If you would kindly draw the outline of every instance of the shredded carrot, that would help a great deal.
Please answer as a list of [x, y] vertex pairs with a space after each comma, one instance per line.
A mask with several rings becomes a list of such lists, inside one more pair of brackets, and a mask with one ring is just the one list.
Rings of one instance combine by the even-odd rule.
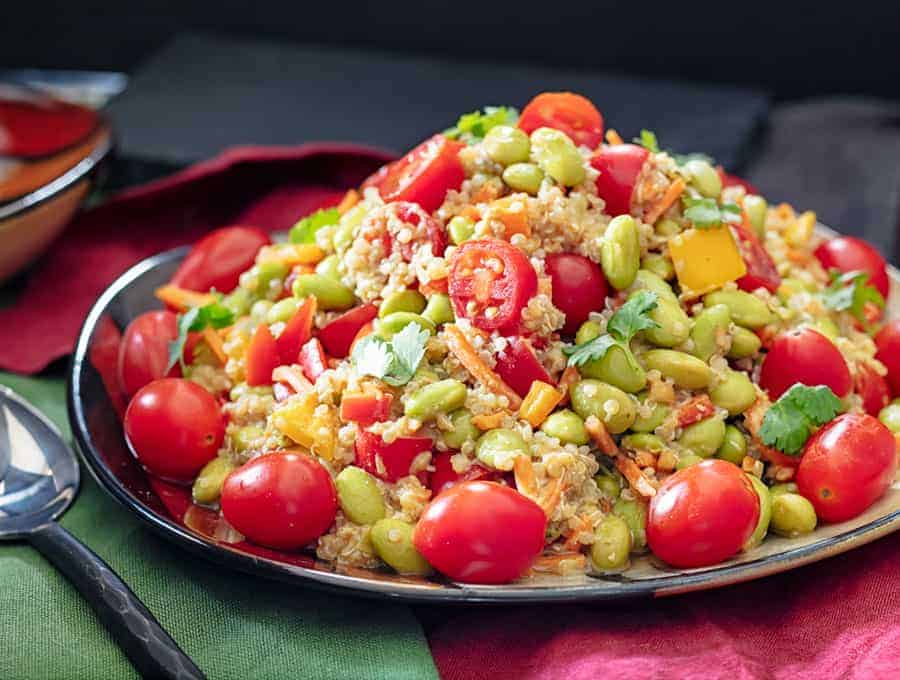
[[484, 362], [460, 329], [454, 324], [447, 324], [444, 328], [449, 349], [472, 376], [486, 388], [497, 394], [507, 397], [511, 410], [517, 410], [521, 407], [522, 398], [508, 385], [500, 377], [493, 369]]
[[538, 505], [542, 508], [546, 516], [549, 518], [558, 506], [564, 491], [567, 487], [564, 470], [562, 475], [551, 483], [546, 490], [537, 501]]
[[661, 198], [647, 210], [643, 221], [649, 224], [653, 224], [677, 201], [684, 191], [686, 187], [685, 183], [682, 178], [678, 178], [670, 184]]
[[304, 244], [279, 244], [275, 246], [267, 246], [261, 249], [257, 258], [257, 262], [279, 262], [290, 267], [297, 265], [313, 265], [321, 261], [325, 255], [324, 251], [315, 244], [306, 243]]
[[218, 332], [211, 327], [208, 326], [203, 329], [202, 334], [204, 340], [223, 366], [227, 363], [228, 358], [225, 352], [222, 339]]
[[788, 248], [785, 253], [787, 258], [793, 262], [802, 264], [810, 260], [811, 256], [809, 252], [800, 249]]
[[562, 395], [560, 405], [564, 406], [568, 404], [570, 398], [569, 391], [572, 385], [578, 382], [581, 378], [579, 371], [575, 366], [567, 366], [560, 378], [558, 383], [558, 387]]
[[647, 467], [655, 467], [657, 456], [651, 452], [646, 450], [636, 450], [634, 457], [635, 463], [640, 467], [644, 468]]
[[471, 422], [479, 429], [483, 431], [499, 428], [502, 424], [503, 420], [507, 413], [503, 411], [498, 411], [498, 412], [487, 414], [480, 414], [472, 417]]
[[585, 421], [585, 427], [594, 442], [601, 451], [605, 454], [612, 457], [619, 455], [619, 450], [617, 445], [610, 435], [604, 423], [598, 417], [591, 415]]
[[531, 459], [528, 456], [523, 455], [515, 457], [513, 471], [516, 484], [516, 489], [525, 496], [534, 499], [537, 495], [537, 484]]
[[692, 399], [679, 408], [677, 416], [677, 420], [678, 426], [682, 428], [707, 418], [715, 413], [715, 408], [708, 395], [700, 395]]
[[578, 516], [574, 519], [578, 520], [579, 526], [570, 533], [563, 544], [565, 549], [575, 551], [578, 549], [579, 545], [578, 537], [580, 533], [592, 530], [592, 524], [588, 519], [582, 516]]
[[656, 489], [650, 481], [645, 477], [636, 463], [633, 460], [621, 454], [615, 458], [617, 468], [629, 483], [634, 492], [643, 497], [650, 498], [656, 495]]
[[155, 290], [155, 295], [159, 300], [181, 312], [187, 311], [190, 307], [202, 307], [215, 301], [215, 297], [211, 294], [194, 291], [178, 287], [171, 284], [167, 284]]
[[295, 393], [302, 394], [313, 388], [312, 384], [303, 374], [301, 368], [297, 365], [282, 365], [274, 369], [272, 375], [272, 381], [284, 383], [293, 389]]
[[611, 128], [606, 131], [605, 137], [608, 144], [613, 146], [618, 145], [625, 144], [619, 133], [614, 129]]
[[343, 215], [356, 205], [360, 200], [360, 194], [354, 189], [349, 189], [336, 207], [340, 215]]

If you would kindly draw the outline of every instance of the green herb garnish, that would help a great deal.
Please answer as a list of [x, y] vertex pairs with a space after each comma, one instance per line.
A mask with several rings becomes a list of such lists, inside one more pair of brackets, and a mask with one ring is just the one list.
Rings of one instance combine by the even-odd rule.
[[394, 386], [404, 385], [413, 377], [424, 355], [429, 333], [416, 323], [409, 323], [389, 341], [371, 333], [357, 343], [352, 354], [352, 360], [359, 374], [372, 376]]
[[801, 452], [814, 427], [823, 425], [833, 419], [842, 409], [842, 403], [829, 387], [823, 385], [812, 387], [797, 383], [785, 392], [766, 412], [759, 433], [761, 439], [765, 445], [773, 447], [788, 455], [795, 456]]
[[326, 209], [321, 209], [303, 218], [299, 221], [290, 229], [289, 236], [289, 242], [297, 244], [315, 243], [315, 236], [317, 231], [326, 226], [330, 226], [338, 223], [340, 214], [336, 208], [330, 208]]
[[649, 313], [658, 306], [657, 294], [649, 291], [640, 291], [625, 303], [612, 315], [607, 324], [607, 333], [591, 340], [571, 347], [563, 347], [563, 352], [569, 357], [568, 364], [572, 366], [580, 366], [590, 361], [602, 359], [610, 348], [616, 345], [621, 346], [631, 358], [630, 342], [636, 333], [642, 330], [656, 328], [660, 325], [649, 317]]
[[461, 139], [471, 144], [483, 138], [490, 129], [499, 125], [515, 125], [518, 121], [518, 110], [512, 107], [498, 106], [489, 106], [480, 111], [476, 111], [462, 115], [454, 126], [444, 131], [444, 135], [452, 139]]
[[639, 137], [634, 138], [633, 141], [653, 153], [659, 153], [660, 149], [657, 138], [654, 132], [646, 129], [642, 129]]
[[686, 194], [682, 198], [684, 208], [684, 217], [693, 223], [694, 228], [705, 229], [720, 226], [724, 223], [737, 224], [742, 221], [741, 209], [737, 204], [729, 202], [719, 205], [714, 198], [694, 198]]
[[183, 314], [179, 315], [177, 324], [178, 332], [177, 338], [169, 343], [169, 358], [166, 373], [174, 367], [179, 362], [184, 371], [185, 366], [183, 357], [184, 349], [189, 332], [198, 332], [210, 326], [216, 329], [227, 327], [234, 322], [234, 314], [218, 300], [201, 307], [193, 307]]
[[878, 290], [869, 283], [871, 275], [862, 271], [854, 271], [843, 273], [834, 270], [830, 271], [831, 283], [821, 294], [822, 301], [827, 308], [837, 311], [848, 311], [865, 325], [869, 325], [865, 313], [865, 305], [870, 302], [880, 309], [885, 308], [885, 300]]

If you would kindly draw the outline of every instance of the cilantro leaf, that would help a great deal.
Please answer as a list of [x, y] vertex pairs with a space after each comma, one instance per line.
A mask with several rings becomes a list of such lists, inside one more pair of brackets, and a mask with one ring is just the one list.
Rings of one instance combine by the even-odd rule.
[[633, 141], [653, 153], [659, 153], [660, 149], [657, 138], [654, 132], [646, 129], [642, 129], [639, 137], [634, 138]]
[[870, 275], [862, 271], [850, 271], [842, 274], [836, 271], [831, 271], [832, 280], [830, 284], [821, 295], [822, 300], [827, 308], [838, 311], [849, 311], [852, 315], [865, 324], [869, 323], [865, 315], [865, 305], [870, 302], [880, 309], [884, 308], [885, 302], [879, 291], [869, 283]]
[[452, 139], [462, 139], [470, 143], [483, 139], [489, 130], [499, 125], [515, 125], [518, 121], [518, 110], [512, 107], [498, 106], [487, 106], [481, 111], [476, 111], [464, 114], [458, 119], [456, 125], [444, 131], [444, 135]]
[[317, 231], [323, 227], [337, 224], [341, 215], [336, 208], [329, 208], [327, 209], [321, 209], [301, 219], [290, 229], [289, 236], [289, 241], [296, 244], [315, 243], [315, 236]]
[[424, 355], [429, 333], [415, 323], [410, 323], [393, 336], [392, 340], [388, 341], [373, 334], [366, 337], [357, 344], [353, 351], [352, 360], [358, 372], [362, 375], [370, 375], [394, 386], [404, 385], [413, 377]]
[[376, 335], [370, 334], [358, 342], [354, 348], [352, 358], [358, 372], [362, 375], [370, 375], [380, 379], [388, 373], [394, 360], [393, 354], [387, 341]]
[[798, 455], [802, 450], [811, 433], [813, 427], [822, 425], [833, 419], [842, 409], [842, 403], [829, 387], [823, 385], [812, 387], [797, 383], [782, 395], [766, 412], [759, 434], [763, 443], [792, 456]]
[[183, 314], [179, 315], [177, 324], [178, 332], [177, 338], [169, 343], [169, 361], [167, 366], [166, 373], [174, 367], [176, 363], [180, 363], [184, 369], [183, 353], [189, 332], [198, 332], [210, 326], [216, 329], [227, 327], [234, 322], [234, 313], [217, 300], [201, 307], [193, 307]]
[[617, 345], [624, 349], [629, 360], [633, 361], [629, 344], [634, 335], [641, 330], [659, 327], [659, 324], [649, 317], [648, 313], [658, 306], [657, 294], [650, 291], [640, 291], [621, 306], [612, 316], [607, 325], [607, 333], [573, 347], [564, 347], [563, 352], [569, 357], [568, 364], [574, 366], [580, 366], [590, 361], [602, 359], [610, 348]]
[[693, 223], [694, 228], [702, 229], [716, 227], [726, 223], [738, 223], [742, 220], [740, 207], [733, 203], [727, 203], [720, 205], [712, 198], [694, 198], [686, 194], [682, 198], [685, 207], [684, 216]]
[[573, 366], [580, 366], [590, 361], [602, 359], [610, 348], [618, 344], [615, 338], [608, 334], [604, 334], [583, 343], [570, 347], [563, 348], [563, 352], [569, 357], [568, 365]]

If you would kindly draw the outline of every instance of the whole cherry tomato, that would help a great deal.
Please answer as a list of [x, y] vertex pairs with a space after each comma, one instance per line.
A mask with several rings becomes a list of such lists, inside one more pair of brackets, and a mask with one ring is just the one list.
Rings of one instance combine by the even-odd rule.
[[498, 239], [468, 240], [458, 247], [450, 259], [449, 292], [456, 316], [470, 319], [473, 324], [482, 330], [517, 331], [521, 318], [521, 312], [537, 291], [537, 274], [525, 254], [513, 245]]
[[668, 477], [650, 502], [646, 530], [648, 544], [654, 554], [673, 566], [687, 568], [716, 564], [739, 552], [756, 527], [760, 511], [759, 499], [748, 477], [739, 467], [722, 460], [710, 459], [683, 469]]
[[169, 343], [177, 338], [178, 332], [176, 315], [169, 311], [159, 310], [144, 313], [135, 318], [128, 326], [119, 347], [118, 362], [118, 373], [120, 386], [125, 393], [130, 396], [152, 381], [167, 376], [173, 377], [180, 374], [177, 364], [167, 374], [166, 369], [169, 362]]
[[573, 140], [577, 146], [585, 146], [592, 150], [601, 143], [604, 131], [604, 122], [601, 114], [590, 100], [580, 95], [569, 92], [545, 92], [534, 97], [523, 110], [517, 126], [528, 134], [541, 127], [550, 127], [563, 132]]
[[883, 495], [894, 479], [897, 465], [896, 443], [891, 432], [875, 418], [867, 414], [848, 413], [837, 417], [814, 434], [806, 444], [796, 477], [799, 492], [812, 503], [819, 518], [829, 522], [840, 522], [857, 516]]
[[843, 236], [824, 241], [813, 253], [825, 269], [835, 268], [844, 273], [854, 271], [862, 271], [870, 274], [869, 282], [886, 300], [889, 293], [889, 281], [887, 273], [885, 260], [872, 245], [859, 238], [847, 236]]
[[537, 357], [528, 340], [520, 337], [509, 337], [505, 349], [498, 354], [495, 370], [502, 379], [515, 391], [524, 398], [528, 393], [534, 380], [554, 384], [552, 379]]
[[747, 273], [736, 282], [740, 289], [750, 292], [762, 287], [773, 293], [777, 290], [781, 283], [781, 278], [772, 259], [752, 230], [742, 225], [733, 225], [732, 231], [736, 237], [735, 241], [746, 265]]
[[218, 401], [207, 391], [196, 383], [178, 378], [164, 378], [150, 383], [139, 390], [131, 400], [125, 413], [124, 426], [126, 437], [139, 461], [148, 471], [162, 478], [183, 481], [191, 481], [204, 465], [215, 457], [223, 441], [225, 428]]
[[318, 336], [327, 352], [333, 357], [342, 358], [348, 356], [352, 344], [360, 329], [377, 316], [377, 307], [373, 304], [366, 304], [347, 311], [329, 323], [319, 331]]
[[810, 386], [823, 385], [828, 387], [839, 397], [844, 397], [852, 389], [852, 381], [846, 362], [838, 349], [827, 337], [809, 327], [805, 327], [784, 332], [775, 337], [762, 365], [759, 382], [760, 386], [767, 391], [773, 402], [793, 385], [799, 383]]
[[364, 182], [363, 187], [375, 186], [385, 202], [404, 201], [416, 203], [429, 213], [437, 209], [443, 202], [447, 192], [452, 189], [459, 189], [466, 176], [458, 155], [465, 144], [447, 139], [442, 134], [437, 134], [416, 147], [402, 158], [383, 167]]
[[410, 467], [414, 459], [419, 455], [432, 449], [433, 441], [428, 437], [399, 437], [388, 443], [384, 442], [381, 436], [371, 432], [363, 431], [358, 434], [355, 444], [355, 459], [356, 465], [377, 477], [390, 482], [395, 482], [399, 479], [410, 474]]
[[649, 155], [649, 151], [643, 147], [630, 144], [621, 144], [613, 146], [605, 146], [591, 158], [591, 164], [599, 173], [595, 182], [598, 194], [606, 203], [606, 212], [613, 216], [630, 213], [633, 194], [638, 178]]
[[260, 323], [252, 336], [246, 352], [246, 382], [251, 386], [272, 385], [272, 373], [280, 364], [280, 357], [277, 344], [267, 324]]
[[877, 349], [876, 358], [888, 368], [887, 380], [894, 395], [900, 394], [900, 319], [894, 319], [887, 322], [883, 328], [875, 335], [875, 342]]
[[458, 473], [454, 470], [451, 459], [455, 453], [449, 452], [442, 452], [434, 455], [432, 462], [434, 469], [430, 478], [430, 486], [433, 498], [446, 489], [464, 481], [498, 481], [503, 476], [500, 471], [487, 468], [477, 463], [473, 463], [464, 473]]
[[220, 501], [223, 515], [230, 524], [254, 543], [271, 548], [286, 550], [298, 549], [310, 543], [326, 532], [334, 521], [338, 505], [336, 490], [330, 475], [320, 463], [307, 454], [277, 451], [257, 457], [231, 473], [223, 484]]
[[453, 580], [470, 583], [491, 584], [507, 583], [521, 577], [543, 549], [547, 520], [540, 506], [513, 489], [493, 482], [467, 481], [444, 490], [427, 506], [416, 527], [413, 539], [415, 547], [431, 565]]
[[257, 253], [260, 248], [270, 243], [268, 236], [258, 228], [239, 226], [231, 226], [212, 231], [193, 246], [171, 279], [172, 284], [186, 289], [205, 292], [214, 288], [217, 292], [228, 293], [238, 285], [240, 275], [254, 264]]
[[547, 255], [545, 262], [545, 268], [552, 280], [552, 301], [566, 316], [563, 333], [574, 334], [582, 323], [587, 320], [590, 312], [603, 310], [608, 292], [608, 285], [600, 266], [589, 258], [573, 253]]
[[879, 412], [890, 400], [890, 391], [887, 381], [868, 366], [860, 366], [854, 378], [854, 390], [862, 399], [863, 410], [871, 415], [877, 416]]

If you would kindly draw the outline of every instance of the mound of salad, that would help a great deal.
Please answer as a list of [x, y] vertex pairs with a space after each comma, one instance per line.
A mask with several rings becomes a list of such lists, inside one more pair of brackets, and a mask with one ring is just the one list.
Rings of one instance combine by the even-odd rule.
[[883, 319], [889, 284], [885, 262], [872, 246], [854, 237], [820, 238], [814, 213], [768, 203], [750, 184], [726, 173], [707, 156], [669, 152], [650, 130], [625, 142], [589, 100], [575, 93], [537, 95], [520, 113], [507, 106], [469, 113], [345, 194], [339, 204], [300, 218], [284, 240], [274, 242], [260, 229], [234, 226], [214, 231], [196, 245], [158, 296], [167, 309], [147, 312], [130, 323], [120, 348], [119, 379], [130, 400], [123, 425], [132, 451], [150, 475], [192, 486], [193, 502], [218, 513], [234, 539], [282, 551], [311, 551], [337, 568], [387, 569], [406, 575], [438, 574], [463, 583], [501, 584], [537, 573], [601, 573], [625, 570], [632, 555], [648, 552], [679, 569], [716, 564], [757, 546], [771, 533], [790, 538], [860, 515], [895, 481], [900, 404], [900, 322]]

